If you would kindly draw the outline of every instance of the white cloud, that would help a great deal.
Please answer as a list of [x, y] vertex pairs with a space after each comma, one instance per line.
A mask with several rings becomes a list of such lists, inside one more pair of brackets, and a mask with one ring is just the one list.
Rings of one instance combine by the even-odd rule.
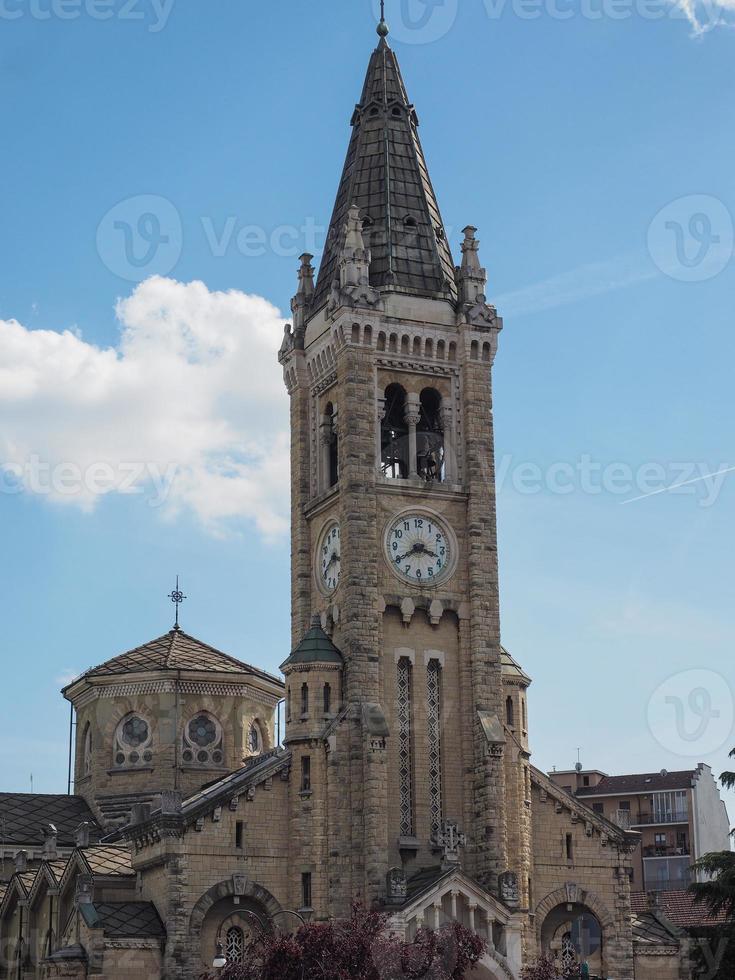
[[680, 10], [692, 26], [694, 37], [700, 37], [717, 27], [735, 27], [735, 0], [671, 0], [675, 9]]
[[285, 324], [276, 308], [264, 299], [234, 291], [213, 293], [201, 282], [182, 283], [156, 276], [139, 285], [129, 297], [118, 301], [116, 311], [122, 333], [117, 348], [101, 349], [72, 331], [32, 330], [13, 320], [0, 321], [0, 461], [3, 490], [41, 493], [53, 501], [92, 510], [104, 493], [138, 493], [170, 517], [189, 510], [212, 531], [221, 534], [234, 518], [252, 521], [265, 536], [282, 534], [288, 525], [288, 402], [276, 356]]

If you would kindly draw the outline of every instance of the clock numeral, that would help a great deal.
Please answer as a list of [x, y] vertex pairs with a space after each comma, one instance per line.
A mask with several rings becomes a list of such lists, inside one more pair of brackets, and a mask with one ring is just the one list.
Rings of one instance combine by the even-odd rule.
[[424, 522], [422, 519], [415, 519], [414, 524], [415, 528], [423, 528]]
[[404, 533], [400, 530], [396, 529], [394, 532], [394, 534], [397, 539], [401, 539]]
[[404, 521], [403, 524], [404, 530], [408, 531], [409, 529], [410, 531], [410, 525], [408, 521]]

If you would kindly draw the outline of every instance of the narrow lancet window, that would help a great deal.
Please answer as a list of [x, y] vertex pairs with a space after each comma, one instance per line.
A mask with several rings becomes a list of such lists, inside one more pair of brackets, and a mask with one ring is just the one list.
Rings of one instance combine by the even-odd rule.
[[436, 840], [441, 830], [443, 815], [442, 789], [441, 712], [441, 664], [436, 660], [430, 660], [427, 669], [427, 710], [429, 762], [429, 790], [430, 834], [432, 840]]
[[413, 796], [412, 712], [411, 697], [412, 680], [411, 676], [412, 668], [410, 661], [406, 658], [400, 658], [397, 668], [397, 697], [398, 731], [400, 812], [400, 837], [414, 837]]

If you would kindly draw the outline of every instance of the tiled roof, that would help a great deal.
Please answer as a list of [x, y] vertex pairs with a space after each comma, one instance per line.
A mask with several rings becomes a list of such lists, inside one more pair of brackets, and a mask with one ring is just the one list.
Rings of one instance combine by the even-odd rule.
[[81, 852], [92, 874], [104, 876], [131, 876], [135, 875], [131, 862], [130, 850], [125, 846], [107, 845], [97, 845], [86, 848]]
[[334, 645], [322, 628], [317, 618], [302, 640], [283, 665], [281, 669], [295, 664], [312, 663], [330, 663], [343, 664], [343, 658], [341, 653]]
[[123, 902], [121, 903], [98, 903], [79, 906], [86, 921], [91, 928], [103, 928], [105, 936], [112, 938], [165, 938], [165, 929], [154, 904], [150, 902]]
[[[148, 671], [156, 672], [166, 670], [186, 670], [221, 673], [254, 675], [280, 685], [280, 680], [264, 671], [244, 663], [179, 630], [172, 631], [150, 642], [129, 651], [85, 672], [84, 677], [115, 675]], [[64, 689], [66, 690], [82, 678], [78, 678]]]
[[[705, 904], [695, 904], [693, 895], [684, 889], [675, 891], [664, 891], [657, 893], [658, 909], [672, 923], [680, 928], [711, 927], [727, 921], [727, 916], [724, 912], [715, 917], [711, 916]], [[631, 908], [634, 914], [640, 914], [646, 912], [650, 908], [648, 896], [645, 892], [632, 892], [631, 897]]]
[[530, 679], [519, 665], [505, 648], [501, 647], [501, 665], [502, 673], [509, 677], [516, 677], [530, 683]]
[[423, 296], [456, 299], [454, 264], [418, 134], [418, 118], [408, 98], [396, 56], [383, 37], [371, 57], [361, 98], [352, 118], [353, 130], [329, 228], [312, 307], [315, 312], [326, 303], [334, 280], [338, 277], [338, 264], [348, 209], [356, 204], [368, 223], [363, 233], [371, 253], [370, 284], [375, 287], [396, 287]]
[[407, 883], [407, 901], [410, 901], [417, 897], [424, 892], [428, 890], [444, 877], [452, 873], [451, 869], [442, 869], [440, 865], [422, 869], [410, 878]]
[[696, 770], [669, 772], [664, 775], [660, 772], [649, 774], [638, 774], [615, 776], [606, 776], [597, 786], [580, 788], [577, 792], [577, 796], [614, 795], [620, 795], [671, 790], [682, 790], [690, 788], [693, 780], [696, 775]]
[[678, 945], [678, 940], [674, 933], [652, 914], [647, 912], [632, 913], [631, 919], [634, 944], [645, 946]]
[[34, 845], [41, 846], [43, 842], [42, 825], [52, 823], [58, 831], [57, 844], [63, 847], [75, 846], [75, 832], [80, 823], [87, 820], [91, 825], [92, 840], [100, 831], [85, 800], [78, 796], [10, 793], [0, 793], [0, 835], [6, 846]]

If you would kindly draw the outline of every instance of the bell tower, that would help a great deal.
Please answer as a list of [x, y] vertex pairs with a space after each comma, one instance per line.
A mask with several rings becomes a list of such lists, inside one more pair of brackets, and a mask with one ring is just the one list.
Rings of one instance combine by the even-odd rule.
[[[306, 634], [318, 649], [331, 651], [332, 711], [318, 731], [292, 708], [286, 736], [297, 770], [321, 774], [311, 780], [307, 814], [297, 806], [293, 816], [327, 914], [344, 914], [352, 900], [390, 902], [391, 886], [453, 859], [495, 896], [507, 871], [523, 874], [509, 862], [507, 813], [505, 767], [506, 737], [499, 620], [491, 371], [502, 321], [485, 297], [486, 272], [480, 264], [475, 227], [465, 227], [460, 266], [455, 266], [419, 138], [419, 122], [382, 20], [361, 96], [351, 119], [352, 133], [317, 281], [309, 254], [302, 256], [292, 318], [279, 355], [291, 401], [292, 455], [292, 635], [296, 653]], [[324, 677], [298, 655], [287, 678], [292, 703], [314, 703], [309, 677], [323, 687]], [[320, 753], [319, 766], [298, 759]]]

